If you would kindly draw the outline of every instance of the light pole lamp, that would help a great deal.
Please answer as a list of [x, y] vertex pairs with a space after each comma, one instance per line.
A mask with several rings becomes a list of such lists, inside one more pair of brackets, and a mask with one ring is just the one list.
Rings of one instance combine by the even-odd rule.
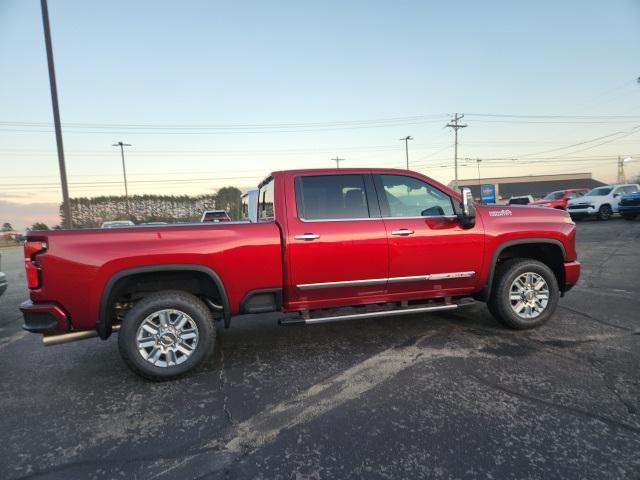
[[121, 153], [123, 173], [124, 180], [125, 194], [125, 203], [126, 213], [129, 220], [130, 212], [129, 205], [128, 190], [125, 161], [124, 152], [124, 146], [129, 147], [133, 145], [125, 143], [121, 141], [117, 143], [111, 145], [115, 147], [120, 147]]

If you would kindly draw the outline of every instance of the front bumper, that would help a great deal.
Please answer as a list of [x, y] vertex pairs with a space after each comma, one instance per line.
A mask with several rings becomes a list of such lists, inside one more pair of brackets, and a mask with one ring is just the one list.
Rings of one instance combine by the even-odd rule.
[[564, 280], [565, 278], [564, 287], [562, 290], [563, 293], [568, 291], [576, 285], [578, 281], [580, 276], [581, 266], [577, 260], [572, 262], [565, 262], [564, 265]]
[[626, 205], [620, 204], [618, 208], [620, 214], [621, 213], [636, 213], [636, 214], [640, 213], [640, 204], [634, 205]]
[[6, 290], [8, 286], [8, 281], [7, 283], [6, 277], [4, 273], [0, 272], [0, 295], [2, 295]]
[[581, 216], [594, 215], [598, 213], [598, 211], [594, 206], [590, 206], [582, 207], [582, 206], [579, 208], [573, 208], [569, 207], [567, 208], [567, 212], [572, 216]]
[[20, 309], [23, 313], [24, 321], [23, 329], [35, 333], [63, 333], [69, 331], [69, 318], [65, 311], [57, 305], [49, 303], [41, 303], [35, 304], [29, 300], [21, 304]]

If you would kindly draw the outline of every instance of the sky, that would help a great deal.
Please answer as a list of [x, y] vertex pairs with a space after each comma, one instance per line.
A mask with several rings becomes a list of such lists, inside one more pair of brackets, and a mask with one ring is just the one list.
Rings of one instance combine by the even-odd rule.
[[[70, 193], [74, 197], [124, 193], [120, 151], [111, 145], [119, 140], [133, 145], [125, 150], [130, 193], [207, 194], [229, 184], [248, 190], [275, 169], [334, 167], [333, 157], [343, 158], [342, 167], [405, 167], [405, 144], [399, 139], [409, 135], [410, 167], [447, 184], [453, 179], [453, 132], [445, 126], [454, 113], [463, 113], [467, 127], [459, 131], [459, 150], [460, 178], [477, 178], [478, 158], [482, 177], [588, 172], [603, 182], [615, 181], [618, 155], [633, 157], [626, 166], [628, 178], [640, 174], [640, 0], [588, 1], [346, 1], [120, 1], [48, 0]], [[61, 192], [39, 0], [0, 0], [0, 222], [9, 221], [19, 230], [38, 220], [56, 225]]]

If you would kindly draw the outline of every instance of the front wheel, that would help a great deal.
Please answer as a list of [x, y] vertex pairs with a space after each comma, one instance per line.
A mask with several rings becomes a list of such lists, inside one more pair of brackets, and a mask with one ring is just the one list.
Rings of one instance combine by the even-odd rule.
[[549, 267], [540, 261], [529, 259], [516, 258], [502, 262], [497, 266], [491, 297], [488, 303], [489, 309], [493, 316], [504, 325], [519, 330], [535, 328], [547, 322], [553, 314], [557, 306], [559, 298], [559, 291], [557, 279]]
[[119, 350], [127, 366], [137, 374], [149, 380], [160, 381], [171, 379], [183, 375], [197, 366], [211, 353], [215, 339], [215, 327], [211, 313], [204, 303], [194, 296], [186, 292], [166, 290], [152, 294], [139, 301], [125, 316], [118, 337]]
[[610, 219], [613, 213], [613, 212], [610, 206], [605, 204], [600, 207], [598, 211], [597, 218], [602, 221]]

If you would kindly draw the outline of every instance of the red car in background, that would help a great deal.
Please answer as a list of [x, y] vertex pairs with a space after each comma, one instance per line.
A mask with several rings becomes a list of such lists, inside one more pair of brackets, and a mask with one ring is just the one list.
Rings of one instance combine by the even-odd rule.
[[541, 206], [565, 210], [567, 209], [568, 200], [581, 197], [591, 189], [583, 188], [579, 189], [570, 189], [551, 192], [541, 199], [534, 201], [529, 205], [537, 206]]

